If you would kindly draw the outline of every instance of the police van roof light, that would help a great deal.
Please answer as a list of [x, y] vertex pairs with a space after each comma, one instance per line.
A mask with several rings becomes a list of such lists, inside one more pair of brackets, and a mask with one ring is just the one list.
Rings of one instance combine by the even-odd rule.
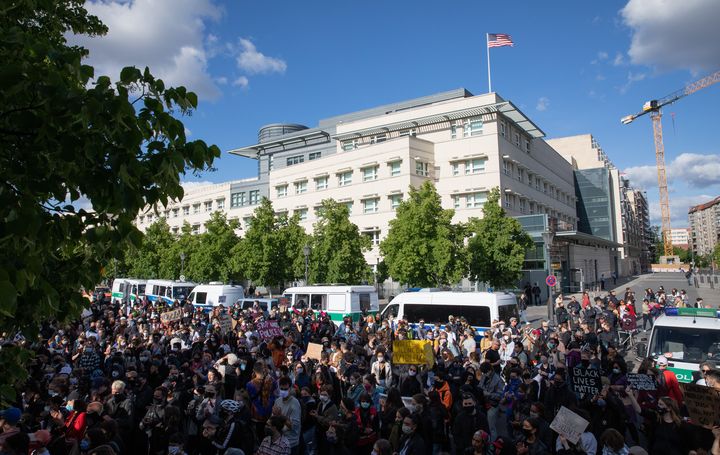
[[686, 316], [699, 317], [720, 318], [720, 311], [715, 309], [707, 308], [688, 308], [667, 307], [665, 310], [665, 316]]

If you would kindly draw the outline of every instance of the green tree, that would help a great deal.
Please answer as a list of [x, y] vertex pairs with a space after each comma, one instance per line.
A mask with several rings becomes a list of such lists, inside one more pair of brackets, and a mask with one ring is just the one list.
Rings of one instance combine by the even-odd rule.
[[[174, 239], [172, 243], [160, 256], [159, 272], [158, 277], [165, 279], [178, 279], [182, 274], [186, 275], [188, 280], [193, 281], [194, 277], [187, 275], [189, 261], [196, 255], [202, 237], [193, 234], [191, 225], [186, 221], [181, 228], [179, 233]], [[182, 270], [183, 266], [183, 262], [181, 259], [181, 254], [185, 255], [184, 264], [184, 270]]]
[[469, 261], [470, 279], [485, 282], [497, 289], [513, 287], [520, 278], [527, 250], [535, 246], [532, 239], [525, 233], [517, 220], [507, 216], [504, 209], [499, 205], [500, 193], [497, 187], [491, 190], [483, 207], [483, 219], [473, 218], [468, 221], [468, 232], [470, 236], [467, 246]]
[[[72, 34], [103, 35], [107, 29], [97, 18], [86, 13], [83, 0], [18, 0], [4, 3], [0, 11], [0, 137], [0, 332], [14, 333], [20, 329], [30, 340], [38, 332], [39, 322], [55, 318], [66, 320], [76, 317], [87, 301], [78, 292], [81, 287], [90, 288], [102, 280], [103, 267], [130, 247], [139, 245], [142, 235], [132, 224], [140, 209], [183, 197], [180, 174], [208, 170], [221, 151], [200, 141], [187, 141], [183, 124], [177, 117], [190, 113], [197, 105], [197, 96], [182, 87], [168, 88], [147, 69], [124, 68], [115, 84], [106, 76], [95, 77], [93, 67], [81, 63], [88, 50], [67, 44], [65, 36]], [[0, 353], [0, 363], [7, 373], [0, 378], [0, 395], [7, 400], [15, 400], [14, 382], [23, 377], [27, 351], [4, 346]], [[86, 199], [93, 210], [79, 208], [81, 198]]]
[[129, 276], [136, 278], [147, 279], [168, 279], [173, 278], [162, 273], [167, 271], [161, 265], [164, 256], [174, 243], [175, 239], [171, 232], [169, 226], [164, 218], [160, 218], [148, 227], [139, 247], [131, 247], [127, 252], [125, 259]]
[[714, 262], [716, 268], [720, 266], [720, 243], [717, 243], [715, 247], [712, 254], [712, 262]]
[[302, 248], [308, 240], [308, 236], [299, 224], [299, 217], [276, 216], [272, 204], [267, 198], [263, 198], [260, 205], [256, 208], [243, 238], [231, 251], [232, 263], [232, 268], [254, 282], [262, 285], [282, 287], [286, 283], [304, 275]]
[[360, 234], [358, 227], [349, 221], [349, 211], [346, 205], [337, 202], [331, 199], [325, 199], [322, 203], [319, 213], [319, 220], [315, 223], [312, 238], [310, 244], [311, 248], [309, 278], [311, 283], [338, 283], [355, 284], [369, 280], [372, 275], [371, 270], [364, 258], [363, 252], [369, 250], [371, 246], [371, 241], [367, 236]]
[[240, 277], [232, 268], [229, 253], [239, 241], [239, 237], [235, 233], [239, 226], [238, 220], [228, 220], [224, 212], [217, 211], [212, 214], [210, 219], [205, 224], [205, 232], [199, 235], [194, 249], [186, 262], [186, 275], [191, 279], [198, 282], [221, 281], [226, 282], [232, 279], [239, 279]]
[[381, 242], [380, 247], [389, 275], [395, 280], [415, 286], [430, 287], [456, 283], [462, 278], [466, 269], [466, 263], [463, 243], [464, 239], [464, 226], [452, 224], [454, 209], [442, 209], [440, 197], [432, 183], [428, 180], [418, 189], [410, 187], [408, 199], [402, 202], [397, 209], [395, 219], [390, 221], [390, 229], [385, 239]]

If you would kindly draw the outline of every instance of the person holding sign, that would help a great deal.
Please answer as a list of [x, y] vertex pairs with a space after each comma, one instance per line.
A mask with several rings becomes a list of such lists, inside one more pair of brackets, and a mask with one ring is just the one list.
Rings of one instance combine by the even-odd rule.
[[678, 404], [670, 397], [661, 397], [657, 405], [658, 421], [654, 429], [654, 433], [649, 452], [656, 455], [687, 454], [692, 448], [689, 444], [692, 438], [687, 424], [682, 421], [679, 410]]
[[[588, 426], [580, 435], [579, 440], [575, 443], [571, 442], [565, 436], [561, 434], [557, 437], [556, 444], [556, 451], [557, 455], [573, 455], [578, 454], [597, 455], [597, 440]], [[590, 415], [586, 410], [574, 407], [573, 412], [584, 419], [586, 421], [590, 421]]]

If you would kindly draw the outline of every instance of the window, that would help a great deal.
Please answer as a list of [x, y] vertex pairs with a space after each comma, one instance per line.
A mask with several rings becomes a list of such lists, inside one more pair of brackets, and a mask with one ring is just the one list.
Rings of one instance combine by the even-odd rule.
[[378, 167], [376, 166], [372, 166], [370, 167], [366, 167], [362, 169], [363, 178], [363, 182], [365, 182], [377, 180], [377, 175]]
[[239, 192], [237, 193], [232, 193], [231, 196], [231, 208], [239, 207], [245, 205], [246, 203], [246, 193], [244, 192]]
[[152, 214], [148, 214], [147, 217], [147, 221], [148, 223], [152, 223], [153, 219], [153, 215]]
[[360, 310], [363, 314], [367, 314], [371, 309], [371, 298], [369, 293], [362, 293], [358, 295], [359, 299], [359, 302]]
[[145, 218], [144, 216], [140, 216], [139, 219], [139, 223], [141, 224], [143, 223]]
[[207, 201], [205, 202], [204, 203], [204, 211], [207, 212], [211, 212], [213, 204], [212, 201]]
[[535, 182], [535, 186], [538, 191], [542, 190], [541, 189], [541, 181], [540, 177], [536, 177]]
[[518, 169], [517, 176], [517, 180], [521, 182], [524, 182], [524, 178], [525, 174], [523, 169], [519, 168]]
[[287, 195], [288, 185], [280, 185], [276, 187], [276, 193], [278, 198], [286, 197]]
[[343, 204], [347, 207], [348, 211], [348, 214], [352, 216], [353, 202], [351, 201]]
[[172, 233], [175, 235], [177, 235], [179, 230], [180, 229], [176, 226], [172, 228]]
[[189, 206], [185, 206], [181, 209], [183, 210], [183, 214], [184, 216], [188, 216], [190, 213], [190, 208]]
[[192, 233], [195, 234], [199, 234], [200, 226], [200, 224], [198, 223], [196, 223], [192, 225]]
[[466, 208], [477, 208], [482, 207], [485, 203], [487, 199], [487, 193], [483, 192], [478, 192], [474, 193], [466, 194]]
[[392, 210], [396, 210], [399, 206], [402, 201], [402, 194], [394, 194], [389, 196], [389, 198], [391, 202], [391, 208]]
[[548, 192], [548, 184], [549, 183], [545, 182], [543, 184], [543, 193], [547, 194]]
[[245, 228], [249, 228], [252, 222], [252, 217], [250, 216], [243, 218], [243, 222], [245, 226]]
[[177, 218], [179, 215], [179, 209], [177, 208], [173, 209], [172, 210], [172, 216], [173, 218]]
[[458, 195], [453, 195], [452, 198], [453, 203], [453, 207], [456, 209], [459, 209], [460, 207], [460, 196]]
[[193, 204], [193, 214], [199, 214], [200, 212], [200, 206], [201, 206], [198, 202], [197, 204]]
[[224, 210], [224, 206], [225, 200], [224, 198], [220, 199], [217, 199], [216, 201], [217, 209], [220, 210]]
[[[446, 321], [449, 313], [453, 313], [459, 309], [457, 306], [452, 306], [450, 302], [443, 304], [435, 304], [431, 305], [417, 304], [404, 304], [404, 317], [409, 321], [413, 321], [424, 320], [426, 324], [443, 323]], [[491, 322], [490, 306], [463, 305], [460, 310], [463, 316], [472, 327], [489, 327]]]
[[401, 130], [399, 133], [399, 137], [410, 136], [416, 136], [417, 134], [417, 132], [415, 128], [413, 128], [411, 129]]
[[451, 139], [456, 139], [457, 137], [457, 122], [454, 122], [451, 126]]
[[287, 158], [286, 161], [286, 166], [290, 166], [302, 163], [304, 162], [304, 155], [295, 155], [297, 156], [292, 156]]
[[252, 190], [254, 191], [249, 191], [249, 196], [248, 201], [249, 205], [255, 205], [259, 203], [259, 190]]
[[369, 237], [372, 245], [376, 246], [380, 244], [380, 237], [381, 231], [378, 229], [374, 229], [376, 230], [372, 230], [364, 231], [363, 234]]
[[352, 150], [357, 148], [359, 143], [357, 139], [353, 139], [351, 140], [343, 141], [342, 144], [342, 148], [345, 152], [346, 151]]
[[387, 135], [384, 133], [380, 134], [378, 134], [371, 137], [371, 144], [379, 143], [383, 142], [387, 140]]
[[465, 119], [463, 125], [464, 126], [463, 131], [463, 137], [477, 136], [482, 134], [483, 123], [481, 118], [475, 118]]
[[526, 139], [525, 141], [524, 139], [524, 148], [525, 152], [530, 153], [530, 141]]
[[299, 217], [299, 220], [302, 221], [306, 221], [308, 216], [308, 209], [306, 208], [302, 208], [304, 209], [299, 209], [295, 210], [295, 215], [296, 213]]
[[500, 122], [499, 127], [500, 135], [504, 137], [505, 137], [506, 133], [506, 123], [504, 120]]
[[321, 158], [321, 152], [311, 152], [310, 154], [309, 152], [308, 159], [310, 161], [315, 160]]
[[272, 155], [270, 155], [268, 159], [268, 170], [271, 171], [274, 169], [274, 156]]
[[317, 190], [323, 190], [328, 188], [328, 177], [326, 176], [322, 176], [324, 177], [319, 177], [315, 178], [316, 191]]
[[367, 214], [372, 213], [377, 213], [378, 211], [379, 199], [377, 198], [373, 198], [369, 199], [364, 199], [363, 202], [363, 213]]
[[349, 172], [345, 172], [338, 174], [338, 185], [341, 186], [346, 186], [351, 184], [352, 182], [352, 176], [353, 172], [351, 171], [347, 171]]
[[535, 203], [531, 202], [529, 205], [529, 214], [535, 214]]
[[513, 206], [513, 204], [512, 195], [506, 193], [504, 196], [504, 204], [506, 208], [512, 208]]
[[520, 147], [520, 134], [516, 132], [514, 133], [513, 134], [513, 143], [518, 147]]
[[486, 159], [474, 159], [466, 161], [465, 166], [465, 174], [475, 174], [484, 172], [485, 170]]
[[505, 175], [512, 176], [512, 166], [510, 162], [508, 161], [503, 161], [503, 172]]
[[207, 292], [197, 292], [195, 296], [195, 301], [194, 303], [201, 305], [206, 303], [207, 301]]
[[295, 182], [294, 184], [295, 194], [302, 194], [307, 192], [307, 180], [302, 180], [304, 181]]
[[170, 210], [166, 210], [164, 213], [164, 218], [169, 219], [170, 217]]
[[390, 173], [391, 177], [398, 176], [400, 175], [401, 171], [401, 161], [396, 161], [389, 163]]
[[427, 162], [416, 161], [416, 173], [417, 175], [426, 177], [429, 176], [429, 166]]
[[525, 211], [526, 203], [524, 199], [520, 199], [519, 202], [519, 210], [521, 213], [525, 213]]

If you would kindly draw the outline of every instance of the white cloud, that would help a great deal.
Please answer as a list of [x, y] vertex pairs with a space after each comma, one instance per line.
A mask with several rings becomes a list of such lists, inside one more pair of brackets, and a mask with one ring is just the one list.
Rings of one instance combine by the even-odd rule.
[[236, 59], [238, 67], [250, 74], [269, 73], [275, 72], [280, 73], [284, 73], [287, 68], [286, 62], [277, 58], [267, 56], [257, 50], [256, 47], [250, 40], [241, 38], [239, 42], [242, 49]]
[[245, 88], [249, 85], [249, 81], [247, 77], [243, 76], [240, 76], [234, 80], [232, 84], [234, 86], [238, 87]]
[[205, 36], [205, 22], [218, 20], [223, 12], [210, 0], [90, 0], [84, 5], [89, 12], [99, 17], [109, 28], [108, 34], [100, 37], [76, 36], [68, 37], [72, 43], [81, 45], [91, 50], [88, 63], [96, 67], [96, 76], [107, 75], [115, 80], [119, 79], [120, 70], [126, 66], [149, 67], [155, 76], [163, 79], [167, 85], [183, 85], [199, 94], [201, 98], [215, 99], [221, 94], [208, 70], [208, 58], [212, 57], [208, 51], [208, 45], [216, 42], [218, 37], [211, 35]]
[[550, 100], [546, 97], [545, 98], [544, 96], [539, 98], [536, 105], [536, 109], [539, 111], [546, 111], [548, 108], [550, 104]]
[[619, 87], [618, 89], [621, 94], [625, 94], [635, 82], [643, 81], [646, 77], [646, 73], [638, 73], [628, 72], [626, 83]]
[[599, 51], [596, 56], [596, 58], [591, 61], [591, 64], [597, 64], [603, 61], [608, 59], [609, 56], [607, 52], [603, 51]]
[[624, 64], [624, 58], [622, 54], [618, 52], [612, 62], [613, 66], [620, 66]]
[[628, 54], [633, 63], [653, 66], [663, 69], [689, 69], [693, 71], [715, 69], [720, 61], [720, 28], [717, 24], [720, 13], [720, 0], [630, 0], [620, 12], [624, 23], [632, 30], [632, 39]]
[[[712, 200], [715, 196], [704, 194], [698, 195], [683, 195], [685, 196], [673, 195], [670, 196], [670, 205], [671, 227], [688, 227], [688, 211], [690, 207]], [[661, 225], [662, 222], [660, 205], [658, 200], [649, 200], [650, 223], [654, 225]]]
[[[705, 188], [720, 185], [720, 155], [706, 155], [691, 153], [681, 153], [671, 163], [667, 163], [666, 167], [668, 184], [683, 184], [693, 188]], [[655, 165], [629, 167], [623, 171], [628, 175], [632, 185], [648, 189], [657, 188], [657, 169]]]
[[601, 81], [605, 80], [606, 78], [603, 74], [599, 74], [597, 75], [596, 76], [596, 80]]
[[228, 81], [227, 77], [221, 76], [222, 77], [217, 77], [215, 80], [217, 84], [222, 85], [227, 85]]

